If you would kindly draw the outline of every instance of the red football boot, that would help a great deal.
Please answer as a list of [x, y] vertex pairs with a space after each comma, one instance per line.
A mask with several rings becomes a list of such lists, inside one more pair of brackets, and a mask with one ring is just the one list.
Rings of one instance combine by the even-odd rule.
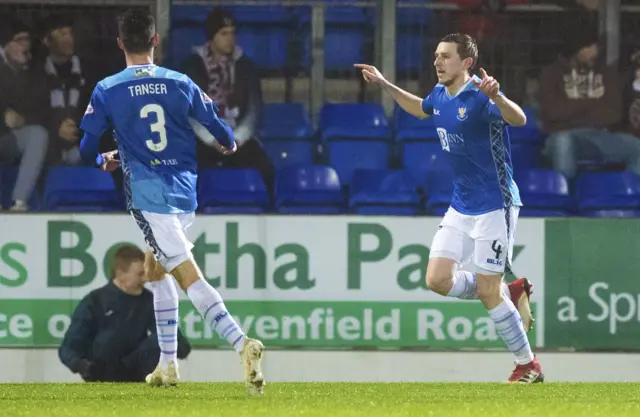
[[530, 303], [530, 297], [533, 292], [533, 286], [527, 278], [520, 278], [508, 285], [511, 300], [517, 309], [522, 319], [523, 325], [525, 332], [529, 332], [532, 329], [534, 320], [531, 310]]
[[544, 382], [544, 374], [541, 366], [538, 360], [534, 357], [533, 361], [527, 364], [523, 365], [516, 365], [516, 367], [509, 378], [507, 382], [514, 383], [540, 383]]

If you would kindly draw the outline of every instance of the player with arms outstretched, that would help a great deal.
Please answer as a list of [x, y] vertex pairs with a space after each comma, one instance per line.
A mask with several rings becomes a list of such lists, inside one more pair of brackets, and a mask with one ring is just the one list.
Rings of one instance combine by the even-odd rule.
[[[159, 344], [161, 352], [158, 366], [146, 379], [151, 386], [176, 385], [179, 380], [177, 357], [178, 293], [171, 276], [175, 278], [209, 326], [223, 339], [227, 340], [240, 355], [245, 375], [245, 384], [250, 393], [263, 393], [264, 379], [261, 368], [264, 346], [260, 341], [248, 338], [228, 311], [218, 291], [205, 280], [191, 253], [193, 246], [184, 233], [193, 220], [197, 205], [196, 192], [197, 171], [196, 156], [196, 136], [226, 154], [233, 153], [236, 148], [231, 129], [217, 117], [217, 109], [209, 97], [185, 75], [153, 64], [154, 48], [158, 43], [153, 16], [149, 12], [137, 9], [124, 12], [118, 19], [118, 45], [124, 52], [128, 68], [97, 83], [80, 127], [85, 133], [81, 143], [81, 152], [85, 160], [94, 162], [104, 170], [110, 171], [122, 165], [128, 209], [142, 232], [149, 249], [145, 262], [145, 269], [151, 282]], [[98, 138], [109, 128], [115, 131], [118, 150], [98, 155]]]
[[[520, 278], [508, 286], [503, 282], [503, 274], [510, 264], [513, 250], [516, 223], [521, 203], [518, 189], [514, 181], [507, 125], [520, 126], [526, 124], [526, 116], [520, 107], [509, 99], [500, 91], [498, 82], [480, 68], [480, 78], [469, 74], [478, 61], [477, 44], [466, 34], [453, 34], [443, 37], [436, 50], [434, 63], [439, 82], [424, 100], [392, 84], [372, 65], [356, 64], [367, 82], [382, 86], [405, 111], [418, 117], [434, 117], [444, 156], [453, 171], [454, 188], [451, 203], [432, 242], [426, 276], [428, 288], [442, 295], [466, 299], [480, 299], [488, 311], [498, 332], [511, 352], [516, 356], [516, 366], [508, 381], [526, 383], [544, 382], [544, 375], [540, 364], [533, 354], [526, 334], [531, 328], [533, 320], [529, 303], [531, 285], [527, 279]], [[476, 273], [461, 271], [457, 267], [473, 261]]]

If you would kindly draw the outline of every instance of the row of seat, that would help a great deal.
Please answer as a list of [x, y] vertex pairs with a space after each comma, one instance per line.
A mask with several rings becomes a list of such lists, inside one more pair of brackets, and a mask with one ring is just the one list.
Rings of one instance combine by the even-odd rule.
[[[272, 70], [291, 68], [311, 68], [311, 30], [312, 12], [309, 6], [272, 6], [234, 6], [227, 8], [234, 13], [237, 21], [237, 42], [261, 69]], [[325, 56], [325, 68], [330, 71], [351, 69], [354, 62], [370, 61], [373, 56], [373, 41], [378, 18], [378, 8], [372, 7], [361, 8], [348, 5], [349, 1], [335, 1], [324, 10], [325, 32], [324, 46]], [[431, 9], [410, 7], [397, 9], [397, 70], [417, 70], [430, 60], [425, 52], [425, 36], [432, 13]], [[171, 58], [176, 65], [189, 54], [193, 47], [204, 44], [206, 40], [202, 26], [211, 6], [173, 6], [171, 12]], [[410, 3], [425, 3], [433, 0], [411, 0]]]
[[[315, 165], [292, 165], [277, 172], [274, 196], [270, 196], [259, 173], [252, 169], [224, 169], [204, 170], [200, 172], [198, 188], [200, 211], [210, 214], [219, 213], [237, 213], [254, 214], [275, 211], [281, 213], [316, 214], [334, 214], [343, 213], [408, 215], [429, 214], [442, 215], [450, 203], [452, 188], [452, 177], [440, 169], [429, 174], [424, 182], [418, 182], [408, 172], [401, 170], [356, 170], [352, 183], [346, 193], [335, 170], [329, 166]], [[577, 180], [575, 193], [571, 196], [567, 181], [561, 174], [550, 170], [530, 170], [517, 177], [525, 207], [521, 212], [523, 216], [541, 216], [548, 217], [573, 215], [594, 216], [637, 216], [640, 212], [640, 176], [627, 172], [582, 174]], [[43, 211], [82, 212], [91, 211], [118, 211], [124, 208], [122, 194], [117, 191], [109, 174], [87, 167], [51, 167], [48, 173], [42, 197], [36, 192], [31, 203]], [[10, 174], [11, 170], [2, 170], [0, 174], [0, 195], [6, 203], [12, 187], [10, 181], [15, 179], [15, 173]]]
[[[303, 105], [299, 103], [268, 104], [264, 107], [258, 135], [262, 141], [265, 151], [278, 169], [289, 165], [317, 163], [330, 165], [336, 170], [343, 185], [349, 185], [355, 169], [367, 169], [401, 168], [407, 170], [421, 182], [432, 164], [439, 162], [442, 147], [432, 118], [420, 119], [397, 107], [389, 121], [380, 105], [371, 103], [358, 104], [354, 103], [325, 104], [319, 113], [318, 127], [314, 128]], [[542, 136], [537, 127], [534, 114], [527, 108], [528, 122], [525, 127], [509, 128], [512, 139], [512, 158], [515, 168], [523, 170], [537, 167], [539, 150]]]

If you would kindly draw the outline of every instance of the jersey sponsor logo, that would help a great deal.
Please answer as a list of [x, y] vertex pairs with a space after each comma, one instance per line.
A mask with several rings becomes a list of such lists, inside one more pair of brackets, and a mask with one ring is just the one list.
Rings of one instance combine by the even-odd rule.
[[448, 133], [446, 129], [442, 128], [436, 128], [437, 133], [441, 143], [442, 149], [447, 152], [450, 152], [452, 145], [454, 148], [464, 146], [464, 136], [461, 134], [454, 134]]
[[467, 112], [467, 108], [465, 107], [460, 107], [459, 109], [458, 107], [458, 112], [457, 119], [461, 121], [463, 121], [467, 119], [468, 117]]
[[146, 76], [153, 76], [155, 73], [155, 68], [151, 67], [147, 67], [143, 68], [138, 68], [134, 69], [134, 75], [135, 77]]
[[201, 97], [204, 103], [212, 103], [212, 99], [204, 92], [201, 92]]
[[89, 104], [86, 109], [85, 114], [85, 115], [92, 114], [94, 113], [94, 109], [92, 105], [90, 104]]

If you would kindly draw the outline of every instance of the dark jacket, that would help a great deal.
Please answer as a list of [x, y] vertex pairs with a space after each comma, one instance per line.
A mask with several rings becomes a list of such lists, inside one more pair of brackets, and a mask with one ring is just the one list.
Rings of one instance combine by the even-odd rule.
[[540, 103], [542, 120], [545, 130], [550, 133], [569, 129], [589, 127], [594, 128], [611, 128], [619, 126], [623, 118], [623, 84], [616, 65], [607, 66], [601, 65], [590, 71], [583, 72], [573, 69], [568, 60], [560, 57], [555, 63], [543, 69], [540, 78]]
[[[156, 364], [159, 356], [159, 348], [157, 343], [149, 344], [148, 339], [157, 337], [152, 293], [146, 290], [139, 296], [128, 295], [122, 291], [111, 281], [107, 285], [91, 292], [81, 300], [73, 313], [70, 326], [59, 349], [60, 360], [74, 373], [80, 373], [83, 360], [102, 363], [111, 371], [116, 368], [137, 365], [131, 359], [140, 356], [139, 347], [152, 345], [154, 352], [148, 353], [155, 355], [154, 360]], [[178, 358], [183, 359], [187, 357], [191, 349], [190, 344], [178, 329]]]
[[7, 108], [11, 108], [23, 117], [26, 125], [41, 125], [46, 127], [48, 123], [48, 90], [45, 78], [42, 72], [33, 70], [15, 70], [9, 66], [6, 62], [0, 60], [0, 136], [6, 133], [11, 129], [4, 124], [4, 115]]
[[[63, 120], [68, 118], [74, 120], [79, 127], [91, 95], [93, 86], [97, 81], [90, 66], [87, 62], [74, 55], [69, 62], [62, 64], [55, 64], [48, 56], [39, 64], [46, 76], [48, 91], [48, 103], [50, 118], [49, 128], [51, 141], [50, 146], [52, 156], [59, 158], [60, 151], [79, 145], [79, 138], [77, 143], [68, 142], [58, 137], [59, 128]], [[57, 162], [54, 158], [53, 162]]]
[[[219, 117], [224, 118], [236, 132], [240, 130], [248, 130], [250, 139], [254, 137], [256, 133], [262, 109], [262, 97], [260, 80], [258, 72], [253, 62], [243, 53], [241, 48], [237, 47], [234, 52], [229, 58], [231, 77], [231, 90], [226, 100], [226, 106], [222, 106], [212, 97], [220, 111]], [[181, 72], [187, 75], [205, 92], [209, 94], [209, 77], [205, 61], [208, 50], [208, 44], [196, 49], [196, 53], [185, 60], [181, 66]], [[237, 108], [237, 116], [232, 115]]]

